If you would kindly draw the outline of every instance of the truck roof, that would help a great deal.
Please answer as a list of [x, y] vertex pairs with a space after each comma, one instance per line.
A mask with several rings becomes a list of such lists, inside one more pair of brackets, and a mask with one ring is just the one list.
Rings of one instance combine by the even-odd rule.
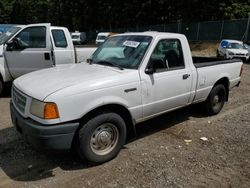
[[225, 41], [231, 43], [237, 43], [242, 44], [242, 41], [234, 40], [228, 39], [224, 39], [221, 41]]
[[65, 27], [53, 26], [50, 26], [50, 29], [68, 29]]
[[132, 32], [115, 35], [115, 36], [119, 36], [132, 35], [148, 36], [150, 36], [154, 38], [160, 36], [166, 36], [166, 34], [170, 36], [168, 37], [174, 37], [172, 38], [178, 37], [176, 38], [180, 37], [184, 37], [184, 35], [183, 34], [173, 33], [164, 32], [150, 31], [146, 31], [144, 32]]

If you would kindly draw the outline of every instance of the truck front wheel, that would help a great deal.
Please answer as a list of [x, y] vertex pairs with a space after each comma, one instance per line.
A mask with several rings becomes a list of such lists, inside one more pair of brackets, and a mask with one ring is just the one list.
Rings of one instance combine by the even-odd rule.
[[223, 107], [226, 99], [226, 90], [224, 85], [220, 84], [218, 84], [212, 89], [205, 103], [206, 108], [208, 115], [214, 115], [219, 113]]
[[1, 79], [1, 76], [0, 79], [0, 96], [1, 96], [3, 89], [3, 83]]
[[95, 116], [88, 121], [83, 126], [79, 131], [79, 136], [78, 134], [79, 142], [77, 148], [80, 158], [85, 160], [85, 159], [91, 162], [98, 163], [102, 163], [110, 160], [114, 158], [118, 154], [122, 147], [125, 143], [126, 139], [126, 126], [124, 121], [122, 117], [115, 113], [111, 112], [107, 112], [105, 113], [101, 113]]

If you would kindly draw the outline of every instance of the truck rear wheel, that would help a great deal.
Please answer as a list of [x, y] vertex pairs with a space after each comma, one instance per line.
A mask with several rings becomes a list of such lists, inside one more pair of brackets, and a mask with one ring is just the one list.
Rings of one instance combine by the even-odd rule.
[[79, 131], [79, 142], [77, 147], [78, 153], [81, 159], [96, 163], [102, 163], [110, 160], [114, 158], [118, 154], [122, 147], [125, 143], [126, 139], [126, 126], [124, 121], [121, 116], [115, 113], [111, 112], [102, 113], [97, 115], [88, 121]]
[[226, 99], [226, 90], [224, 85], [220, 84], [219, 84], [215, 86], [214, 87], [211, 91], [205, 103], [206, 108], [208, 115], [214, 115], [219, 113], [223, 107]]

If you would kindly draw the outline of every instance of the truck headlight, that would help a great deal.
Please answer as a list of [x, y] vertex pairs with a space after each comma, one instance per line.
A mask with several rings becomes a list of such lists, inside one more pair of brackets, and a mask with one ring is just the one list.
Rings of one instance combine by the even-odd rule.
[[234, 55], [234, 53], [233, 52], [229, 52], [229, 55]]
[[30, 113], [42, 119], [55, 119], [59, 118], [59, 114], [58, 109], [56, 104], [51, 102], [42, 102], [38, 100], [34, 99], [32, 99], [30, 110]]

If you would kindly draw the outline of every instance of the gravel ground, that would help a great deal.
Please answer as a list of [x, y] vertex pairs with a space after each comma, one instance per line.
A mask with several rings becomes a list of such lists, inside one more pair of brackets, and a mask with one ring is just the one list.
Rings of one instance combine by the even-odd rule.
[[[220, 114], [212, 117], [207, 117], [200, 111], [199, 106], [192, 106], [166, 114], [154, 119], [141, 124], [137, 125], [138, 136], [131, 140], [124, 147], [120, 153], [114, 160], [98, 166], [94, 166], [87, 164], [83, 164], [75, 157], [71, 154], [46, 154], [34, 150], [24, 143], [22, 139], [12, 126], [10, 121], [9, 106], [10, 95], [8, 91], [4, 97], [0, 98], [0, 187], [96, 187], [129, 187], [127, 188], [138, 187], [250, 187], [250, 69], [250, 65], [245, 64], [242, 82], [239, 88], [233, 89], [230, 93], [230, 98], [228, 104], [227, 102]], [[205, 137], [209, 140], [204, 141], [199, 138]]]

